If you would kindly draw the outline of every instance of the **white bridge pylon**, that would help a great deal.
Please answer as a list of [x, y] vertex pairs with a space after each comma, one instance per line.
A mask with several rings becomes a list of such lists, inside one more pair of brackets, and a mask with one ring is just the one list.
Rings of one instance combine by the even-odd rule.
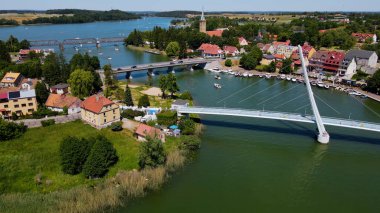
[[308, 94], [310, 102], [317, 126], [318, 130], [318, 134], [317, 139], [319, 143], [325, 144], [329, 143], [329, 139], [330, 137], [324, 126], [324, 124], [320, 115], [313, 93], [308, 76], [307, 70], [304, 58], [302, 49], [300, 45], [298, 45], [298, 48], [299, 54], [302, 64], [303, 73], [304, 77], [304, 81], [305, 81]]

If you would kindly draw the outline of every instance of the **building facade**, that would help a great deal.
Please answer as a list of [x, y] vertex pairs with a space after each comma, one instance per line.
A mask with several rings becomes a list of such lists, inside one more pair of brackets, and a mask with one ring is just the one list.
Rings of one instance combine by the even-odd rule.
[[114, 122], [120, 121], [120, 111], [119, 106], [110, 100], [102, 96], [94, 95], [84, 100], [81, 104], [81, 119], [97, 128], [102, 128], [106, 127], [110, 125]]
[[323, 72], [328, 72], [334, 74], [338, 74], [340, 68], [343, 61], [345, 57], [345, 53], [343, 52], [333, 51], [329, 51], [319, 50], [321, 51], [317, 51], [309, 61], [309, 69], [310, 71]]
[[37, 103], [35, 90], [34, 89], [32, 90], [22, 90], [5, 92], [1, 92], [1, 89], [0, 92], [0, 113], [1, 117], [7, 119], [11, 117], [14, 112], [17, 116], [27, 115], [31, 115], [33, 112], [37, 111]]
[[18, 87], [22, 81], [23, 80], [23, 76], [19, 73], [10, 72], [6, 73], [0, 83], [0, 87], [4, 88], [9, 87]]

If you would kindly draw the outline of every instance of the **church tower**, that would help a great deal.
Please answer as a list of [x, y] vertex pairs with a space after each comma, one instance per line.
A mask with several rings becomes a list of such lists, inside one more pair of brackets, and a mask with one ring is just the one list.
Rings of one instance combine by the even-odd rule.
[[202, 8], [202, 13], [201, 18], [199, 24], [199, 28], [200, 32], [206, 33], [206, 20], [204, 16], [204, 12]]

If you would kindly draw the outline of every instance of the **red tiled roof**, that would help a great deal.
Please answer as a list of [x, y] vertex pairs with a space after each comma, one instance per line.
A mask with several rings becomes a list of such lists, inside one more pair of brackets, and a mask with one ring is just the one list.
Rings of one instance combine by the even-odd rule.
[[222, 51], [219, 47], [218, 45], [208, 44], [209, 43], [204, 43], [197, 49], [203, 51], [204, 51], [205, 54], [210, 54], [214, 55], [221, 54], [222, 52]]
[[222, 37], [223, 30], [216, 30], [212, 31], [206, 31], [207, 34], [212, 37], [214, 36], [218, 37]]
[[360, 40], [363, 40], [364, 41], [369, 38], [373, 38], [374, 36], [374, 34], [360, 33], [352, 33], [352, 36]]
[[290, 40], [285, 41], [287, 42], [276, 42], [278, 41], [273, 42], [273, 46], [276, 48], [281, 45], [285, 45], [286, 46], [290, 44]]
[[327, 31], [337, 30], [337, 28], [330, 28], [332, 29], [319, 30], [319, 33], [323, 34], [324, 33], [329, 32]]
[[223, 49], [225, 52], [233, 53], [238, 51], [238, 49], [236, 47], [232, 46], [224, 46]]
[[79, 98], [74, 97], [70, 95], [64, 95], [54, 94], [50, 94], [45, 104], [47, 107], [51, 107], [60, 108], [69, 107], [76, 103], [80, 103], [81, 102]]
[[140, 135], [144, 137], [148, 136], [153, 138], [157, 136], [161, 133], [161, 130], [158, 129], [144, 124], [140, 124], [137, 128], [135, 132], [138, 135]]
[[0, 99], [7, 99], [8, 97], [8, 93], [4, 92], [6, 93], [0, 93]]
[[276, 54], [273, 56], [277, 59], [284, 59], [287, 57], [283, 54]]
[[112, 101], [102, 96], [96, 95], [92, 95], [94, 96], [89, 97], [82, 102], [81, 104], [81, 108], [96, 113], [100, 113], [103, 107], [108, 106], [114, 104]]

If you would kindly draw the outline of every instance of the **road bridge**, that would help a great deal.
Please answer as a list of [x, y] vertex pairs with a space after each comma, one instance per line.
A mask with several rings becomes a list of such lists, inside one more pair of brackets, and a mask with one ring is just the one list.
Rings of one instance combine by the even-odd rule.
[[33, 47], [40, 47], [47, 46], [51, 47], [53, 46], [57, 46], [62, 50], [63, 50], [65, 45], [94, 45], [99, 48], [101, 44], [106, 43], [119, 43], [124, 42], [125, 37], [109, 37], [107, 38], [80, 38], [64, 39], [63, 41], [55, 40], [33, 40], [29, 41], [32, 48]]

